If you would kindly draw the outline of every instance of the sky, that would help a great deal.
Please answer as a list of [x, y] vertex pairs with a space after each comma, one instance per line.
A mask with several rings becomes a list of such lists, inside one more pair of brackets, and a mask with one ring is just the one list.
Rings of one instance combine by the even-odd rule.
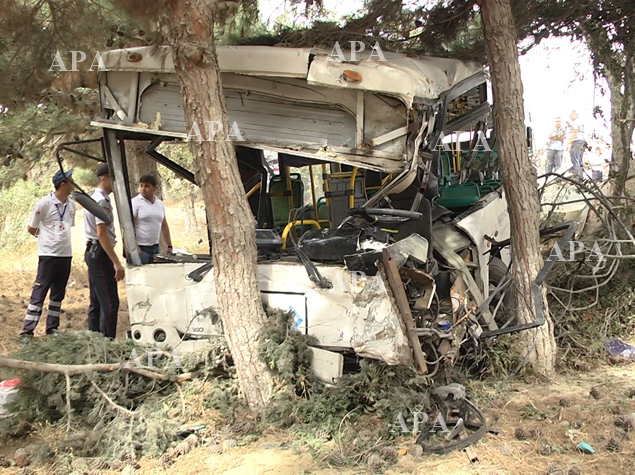
[[[259, 10], [264, 22], [270, 26], [275, 24], [276, 19], [290, 9], [288, 0], [259, 0]], [[324, 11], [331, 12], [333, 18], [340, 18], [344, 16], [355, 12], [362, 8], [364, 2], [361, 0], [323, 0]]]
[[[565, 124], [572, 110], [576, 110], [584, 123], [587, 134], [594, 132], [604, 137], [604, 141], [610, 142], [610, 101], [608, 95], [601, 95], [601, 86], [607, 92], [607, 85], [602, 81], [596, 85], [593, 78], [591, 58], [585, 45], [580, 42], [573, 42], [568, 38], [548, 38], [520, 58], [521, 72], [524, 90], [524, 97], [527, 125], [533, 127], [536, 151], [545, 146], [549, 132], [554, 125], [555, 117], [560, 116]], [[288, 0], [260, 0], [260, 10], [264, 21], [272, 27], [289, 6]], [[325, 9], [332, 13], [332, 18], [338, 18], [354, 12], [363, 7], [363, 0], [323, 0]], [[598, 105], [604, 112], [605, 120], [593, 118], [592, 111]]]
[[[554, 124], [555, 117], [561, 116], [564, 124], [572, 110], [576, 110], [583, 121], [587, 135], [592, 131], [610, 141], [610, 100], [608, 94], [608, 88], [604, 80], [599, 80], [596, 86], [594, 81], [591, 58], [585, 45], [579, 42], [573, 42], [567, 38], [549, 38], [520, 58], [521, 72], [523, 83], [526, 114], [534, 130], [537, 148], [544, 146], [549, 132]], [[600, 117], [594, 120], [592, 112], [595, 107], [600, 107], [604, 114], [604, 120]], [[601, 92], [602, 88], [607, 92], [604, 96]]]

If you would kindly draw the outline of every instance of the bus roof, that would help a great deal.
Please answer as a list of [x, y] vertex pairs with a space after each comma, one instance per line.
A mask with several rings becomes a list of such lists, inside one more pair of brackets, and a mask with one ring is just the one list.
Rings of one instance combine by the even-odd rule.
[[[216, 49], [221, 72], [252, 76], [300, 78], [306, 79], [308, 84], [330, 87], [355, 89], [385, 94], [400, 98], [409, 107], [415, 102], [437, 99], [444, 93], [463, 80], [483, 72], [482, 66], [475, 62], [468, 62], [452, 59], [429, 57], [409, 57], [399, 53], [365, 51], [356, 54], [356, 61], [339, 61], [337, 52], [308, 48], [293, 48], [262, 46], [218, 46]], [[171, 48], [167, 46], [146, 46], [106, 51], [100, 55], [107, 70], [120, 71], [140, 71], [170, 73], [175, 71]], [[346, 81], [343, 74], [346, 70], [359, 74], [362, 79], [355, 81]], [[345, 58], [353, 59], [350, 52], [340, 50]]]

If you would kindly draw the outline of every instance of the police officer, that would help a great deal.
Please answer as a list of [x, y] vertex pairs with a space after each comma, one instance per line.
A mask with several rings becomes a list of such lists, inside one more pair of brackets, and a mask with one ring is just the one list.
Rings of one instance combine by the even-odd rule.
[[69, 197], [74, 188], [73, 183], [67, 180], [73, 174], [73, 168], [64, 173], [60, 170], [52, 177], [55, 191], [40, 199], [35, 205], [27, 228], [28, 232], [38, 238], [38, 265], [37, 274], [27, 309], [23, 330], [20, 335], [21, 341], [26, 344], [32, 336], [41, 316], [46, 295], [50, 291], [46, 328], [46, 333], [50, 335], [56, 333], [59, 327], [61, 306], [70, 274], [72, 256], [71, 233], [71, 227], [75, 225], [76, 204]]
[[97, 176], [100, 182], [91, 197], [102, 207], [110, 218], [110, 225], [85, 209], [85, 231], [87, 242], [85, 261], [88, 267], [90, 294], [90, 303], [88, 315], [88, 330], [100, 332], [111, 339], [115, 339], [119, 304], [117, 281], [123, 280], [125, 276], [125, 271], [114, 249], [116, 242], [112, 204], [109, 196], [113, 190], [109, 168], [105, 163], [97, 168]]

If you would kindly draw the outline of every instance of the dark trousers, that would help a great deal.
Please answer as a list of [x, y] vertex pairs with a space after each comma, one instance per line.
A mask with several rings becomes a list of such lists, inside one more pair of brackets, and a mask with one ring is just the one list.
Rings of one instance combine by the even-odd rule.
[[88, 267], [90, 294], [90, 302], [88, 314], [88, 327], [90, 331], [100, 332], [106, 336], [114, 339], [116, 335], [119, 301], [114, 265], [99, 243], [88, 243], [85, 255], [85, 261]]
[[141, 252], [141, 256], [140, 254], [142, 264], [149, 264], [153, 262], [154, 255], [159, 254], [159, 244], [147, 246], [139, 245]]
[[584, 146], [584, 142], [580, 141], [575, 141], [571, 143], [570, 152], [570, 156], [572, 164], [573, 173], [582, 178], [583, 172], [583, 164]]
[[40, 319], [44, 302], [50, 288], [50, 293], [46, 329], [46, 333], [50, 334], [59, 328], [61, 305], [65, 295], [66, 286], [70, 275], [72, 257], [39, 256], [37, 274], [28, 306], [23, 329], [22, 334], [28, 334], [32, 335]]
[[561, 150], [554, 150], [548, 149], [547, 152], [546, 168], [545, 173], [551, 173], [559, 169], [562, 163], [562, 159], [563, 153]]

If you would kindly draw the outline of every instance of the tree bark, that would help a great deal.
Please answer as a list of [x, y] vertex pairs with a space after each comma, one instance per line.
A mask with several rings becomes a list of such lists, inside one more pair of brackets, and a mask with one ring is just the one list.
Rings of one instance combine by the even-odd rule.
[[[273, 392], [273, 379], [265, 364], [258, 356], [258, 337], [266, 321], [257, 281], [257, 251], [255, 239], [255, 221], [248, 204], [240, 178], [234, 146], [228, 136], [229, 129], [215, 47], [213, 29], [218, 3], [213, 0], [191, 0], [187, 2], [169, 0], [167, 12], [169, 30], [168, 34], [173, 51], [175, 67], [184, 99], [188, 131], [196, 124], [206, 140], [200, 141], [195, 138], [188, 142], [194, 158], [196, 178], [202, 188], [213, 245], [212, 256], [217, 300], [226, 335], [243, 394], [251, 408], [260, 408], [267, 404]], [[208, 121], [220, 122], [224, 128], [212, 138], [207, 136]]]
[[[125, 141], [128, 172], [129, 176], [129, 186], [131, 198], [138, 194], [139, 179], [144, 175], [151, 174], [159, 178], [157, 166], [157, 162], [143, 152], [148, 147], [148, 142], [142, 141]], [[159, 190], [158, 194], [161, 198], [161, 184], [159, 179]]]
[[[543, 264], [540, 249], [539, 229], [540, 219], [540, 206], [537, 188], [536, 170], [529, 159], [524, 122], [523, 88], [521, 79], [517, 48], [517, 35], [510, 0], [481, 0], [481, 12], [484, 36], [489, 59], [494, 96], [494, 107], [495, 125], [500, 145], [500, 163], [511, 222], [511, 243], [513, 282], [515, 289], [517, 319], [519, 323], [533, 322], [536, 318], [531, 286]], [[553, 329], [553, 323], [549, 315], [546, 299], [543, 291], [543, 306], [545, 314], [545, 324], [540, 327], [520, 333], [522, 357], [529, 353], [527, 361], [531, 369], [546, 376], [554, 372], [555, 366], [556, 346]]]
[[[610, 89], [611, 111], [611, 135], [612, 139], [611, 150], [611, 169], [613, 176], [613, 196], [622, 196], [626, 189], [626, 182], [633, 158], [633, 153], [631, 147], [635, 122], [635, 98], [629, 90], [633, 86], [628, 84], [628, 73], [623, 79], [607, 72], [606, 77]], [[630, 75], [631, 81], [635, 81], [635, 77]]]

